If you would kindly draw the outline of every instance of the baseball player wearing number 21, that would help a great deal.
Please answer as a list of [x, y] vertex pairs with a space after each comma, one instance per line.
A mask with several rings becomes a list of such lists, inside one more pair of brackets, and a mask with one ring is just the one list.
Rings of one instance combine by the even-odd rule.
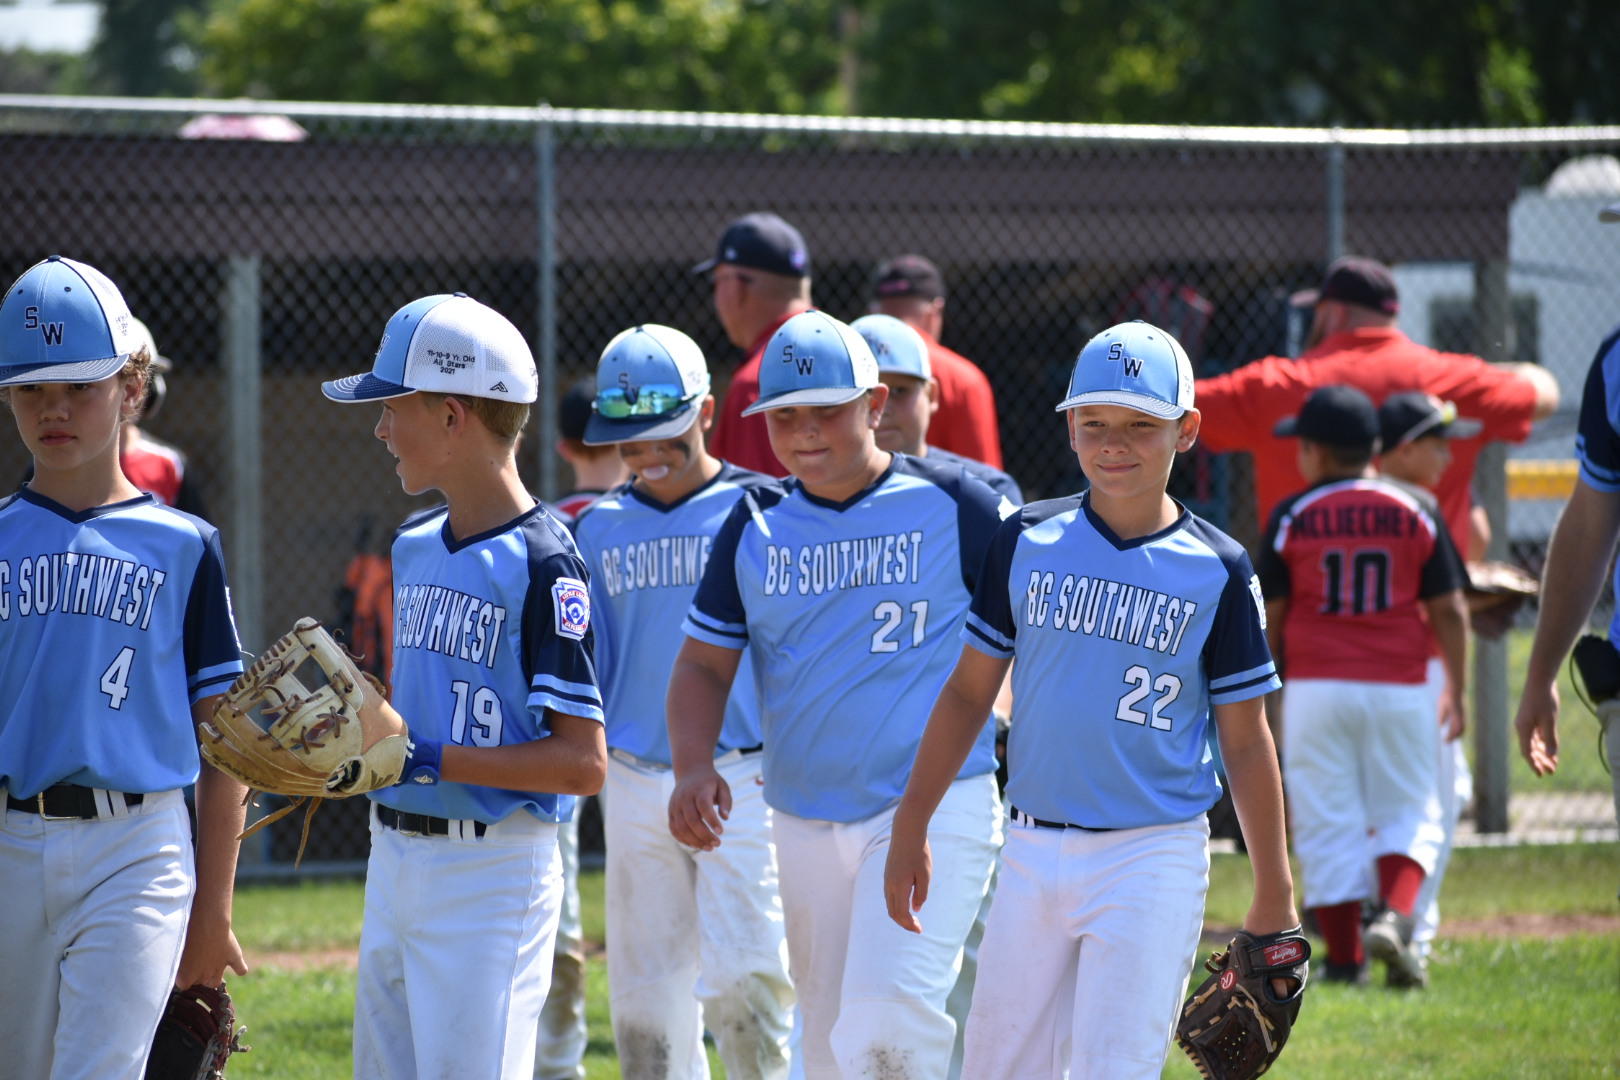
[[[129, 482], [119, 466], [120, 427], [141, 415], [152, 356], [132, 332], [133, 320], [116, 285], [92, 267], [53, 255], [11, 284], [0, 307], [0, 392], [34, 461], [29, 485], [0, 503], [0, 840], [0, 1072], [9, 1077], [139, 1080], [171, 987], [221, 983], [225, 969], [247, 971], [231, 927], [231, 902], [243, 788], [199, 760], [195, 728], [242, 669], [217, 532], [202, 520], [164, 506]], [[196, 782], [199, 837], [195, 865], [183, 787]]]
[[1166, 495], [1174, 454], [1192, 448], [1199, 430], [1190, 365], [1178, 342], [1155, 327], [1137, 321], [1104, 330], [1080, 351], [1061, 411], [1090, 490], [1067, 498], [1031, 503], [1004, 522], [991, 543], [962, 637], [966, 645], [931, 714], [893, 830], [885, 881], [888, 913], [902, 928], [926, 930], [939, 889], [929, 822], [960, 761], [975, 747], [1008, 665], [1013, 663], [1008, 795], [1012, 808], [998, 889], [989, 915], [966, 1038], [963, 1080], [1029, 1080], [1059, 1076], [1114, 1079], [1159, 1077], [1201, 929], [1209, 865], [1207, 812], [1221, 791], [1205, 742], [1212, 715], [1253, 866], [1255, 892], [1243, 929], [1262, 936], [1297, 926], [1277, 758], [1263, 715], [1263, 694], [1279, 685], [1265, 637], [1258, 582], [1241, 547]]
[[904, 934], [884, 917], [881, 864], [891, 821], [929, 705], [945, 680], [984, 551], [1004, 504], [961, 468], [879, 450], [874, 439], [887, 396], [869, 345], [852, 328], [815, 310], [790, 318], [767, 343], [760, 369], [760, 397], [749, 411], [764, 412], [772, 448], [790, 474], [781, 493], [762, 489], [744, 494], [720, 529], [684, 627], [687, 637], [672, 672], [667, 707], [676, 784], [670, 800], [670, 828], [678, 840], [705, 851], [725, 844], [734, 794], [714, 760], [728, 693], [746, 647], [761, 706], [764, 797], [772, 809], [790, 966], [802, 1016], [802, 1057], [806, 1079], [875, 1076], [945, 1078], [956, 1029], [945, 1008], [960, 953], [986, 889], [1001, 831], [991, 730], [976, 738], [941, 785], [942, 807], [929, 834], [938, 863], [937, 913], [925, 935]]
[[412, 740], [402, 783], [370, 793], [374, 801], [355, 1007], [354, 1068], [356, 1078], [477, 1077], [531, 1080], [534, 1069], [538, 1020], [547, 991], [563, 889], [556, 826], [573, 812], [575, 796], [597, 793], [607, 768], [601, 700], [596, 681], [587, 573], [568, 532], [522, 487], [514, 447], [539, 387], [533, 356], [517, 328], [493, 309], [458, 293], [425, 297], [401, 308], [388, 323], [371, 372], [322, 384], [332, 400], [382, 402], [375, 434], [387, 444], [406, 493], [442, 492], [445, 509], [407, 522], [393, 544], [395, 630], [392, 703], [409, 727]]

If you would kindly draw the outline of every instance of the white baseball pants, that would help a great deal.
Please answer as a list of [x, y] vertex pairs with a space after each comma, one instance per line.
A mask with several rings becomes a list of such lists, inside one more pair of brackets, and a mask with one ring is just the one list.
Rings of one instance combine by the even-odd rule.
[[562, 888], [555, 826], [521, 811], [489, 827], [482, 838], [474, 838], [470, 821], [458, 836], [411, 837], [379, 824], [373, 807], [354, 1023], [354, 1072], [357, 1080], [432, 1080], [450, 1076], [528, 1080], [533, 1076], [538, 1018], [548, 988]]
[[1437, 765], [1440, 740], [1434, 700], [1424, 684], [1388, 684], [1345, 680], [1301, 679], [1288, 681], [1283, 696], [1284, 780], [1289, 794], [1295, 852], [1301, 861], [1305, 904], [1315, 908], [1377, 896], [1376, 859], [1385, 854], [1402, 854], [1416, 861], [1427, 874], [1433, 872], [1444, 837]]
[[669, 832], [669, 807], [674, 773], [614, 750], [609, 757], [606, 807], [608, 972], [615, 1043], [625, 1080], [705, 1080], [709, 1074], [701, 1033], [709, 1028], [731, 1080], [784, 1080], [788, 1073], [794, 995], [789, 976], [771, 816], [760, 785], [761, 755], [732, 752], [714, 762], [732, 791], [733, 805], [719, 847], [707, 853], [683, 846]]
[[563, 885], [563, 893], [553, 956], [550, 986], [542, 1008], [538, 1031], [535, 1074], [536, 1080], [585, 1080], [583, 1059], [588, 1043], [586, 1008], [585, 960], [582, 934], [579, 883], [579, 820], [586, 799], [580, 798], [572, 820], [558, 825], [558, 845]]
[[1209, 868], [1207, 818], [1170, 825], [1109, 831], [1047, 828], [1011, 823], [981, 952], [977, 985], [967, 1028], [963, 1080], [1151, 1080], [1160, 1076], [1201, 932]]
[[0, 1076], [46, 1080], [142, 1080], [154, 1033], [177, 974], [195, 882], [190, 824], [180, 791], [149, 794], [137, 808], [111, 803], [115, 816], [93, 821], [53, 820], [0, 807], [0, 884]]
[[884, 893], [884, 875], [894, 808], [850, 824], [800, 818], [777, 811], [774, 821], [792, 974], [802, 1013], [804, 1073], [807, 1080], [854, 1080], [865, 1077], [945, 1080], [956, 1030], [945, 1004], [957, 977], [963, 945], [985, 892], [1000, 842], [1002, 813], [992, 774], [954, 781], [929, 824], [928, 837], [933, 859], [933, 877], [919, 935], [903, 930], [888, 917]]
[[[1438, 742], [1437, 773], [1443, 835], [1436, 857], [1434, 869], [1426, 876], [1414, 906], [1413, 945], [1421, 955], [1428, 955], [1440, 922], [1438, 899], [1462, 812], [1474, 796], [1472, 778], [1464, 747], [1465, 736], [1447, 743], [1442, 732]], [[1432, 699], [1438, 725], [1439, 703], [1445, 687], [1444, 664], [1439, 658], [1430, 658], [1428, 665], [1426, 687]]]

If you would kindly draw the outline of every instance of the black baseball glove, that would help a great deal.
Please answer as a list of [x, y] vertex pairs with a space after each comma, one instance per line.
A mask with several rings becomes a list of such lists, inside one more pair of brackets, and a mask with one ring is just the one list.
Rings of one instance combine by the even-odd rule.
[[[1299, 927], [1273, 934], [1254, 936], [1240, 929], [1227, 950], [1214, 953], [1204, 965], [1211, 975], [1184, 1003], [1175, 1039], [1207, 1080], [1249, 1080], [1266, 1072], [1280, 1054], [1298, 1014], [1307, 980], [1310, 946]], [[1280, 996], [1271, 985], [1275, 978], [1289, 981], [1289, 993]]]
[[145, 1074], [146, 1080], [221, 1080], [229, 1055], [250, 1049], [240, 1043], [245, 1030], [236, 1026], [232, 1002], [223, 984], [217, 988], [197, 984], [185, 990], [173, 990], [159, 1024]]

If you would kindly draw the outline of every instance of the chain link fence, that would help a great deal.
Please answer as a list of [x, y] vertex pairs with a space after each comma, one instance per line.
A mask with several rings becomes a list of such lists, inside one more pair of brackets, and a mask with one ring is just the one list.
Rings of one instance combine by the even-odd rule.
[[[1484, 459], [1480, 492], [1512, 557], [1535, 569], [1570, 482], [1575, 409], [1595, 345], [1620, 316], [1620, 228], [1600, 229], [1596, 210], [1620, 196], [1620, 128], [1477, 132], [1269, 130], [900, 121], [498, 108], [441, 108], [0, 96], [0, 189], [11, 212], [0, 236], [0, 278], [10, 280], [47, 253], [82, 258], [109, 273], [175, 365], [165, 406], [147, 430], [182, 448], [224, 540], [245, 647], [255, 650], [304, 613], [341, 622], [340, 588], [356, 554], [385, 552], [394, 524], [425, 502], [401, 494], [385, 449], [370, 436], [375, 410], [326, 403], [318, 381], [366, 369], [388, 315], [420, 294], [462, 290], [508, 314], [537, 347], [543, 394], [521, 461], [542, 497], [562, 494], [571, 478], [555, 452], [555, 398], [623, 327], [660, 321], [691, 334], [710, 356], [719, 388], [739, 356], [712, 313], [707, 278], [691, 273], [733, 217], [771, 208], [799, 227], [812, 250], [814, 303], [844, 320], [866, 312], [874, 267], [894, 254], [920, 252], [941, 266], [949, 290], [942, 341], [980, 364], [995, 390], [1006, 467], [1032, 499], [1073, 491], [1082, 481], [1054, 408], [1078, 348], [1093, 332], [1121, 319], [1143, 317], [1176, 333], [1201, 374], [1220, 373], [1266, 355], [1298, 353], [1306, 326], [1286, 297], [1319, 281], [1326, 262], [1343, 253], [1371, 254], [1396, 267], [1406, 332], [1438, 348], [1540, 363], [1557, 376], [1565, 402], [1526, 444]], [[1177, 465], [1173, 493], [1251, 546], [1259, 534], [1247, 457], [1193, 452]], [[1476, 750], [1484, 830], [1507, 827], [1506, 652], [1481, 649], [1481, 742]], [[350, 867], [365, 855], [364, 807], [332, 804], [317, 817], [305, 866]], [[300, 823], [286, 820], [249, 856], [288, 865]], [[0, 476], [20, 477], [28, 463], [17, 439], [0, 444]]]

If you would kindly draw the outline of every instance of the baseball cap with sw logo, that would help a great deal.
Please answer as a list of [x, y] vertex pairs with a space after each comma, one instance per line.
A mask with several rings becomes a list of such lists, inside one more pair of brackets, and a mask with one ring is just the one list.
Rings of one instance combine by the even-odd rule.
[[598, 362], [594, 397], [583, 440], [587, 445], [605, 445], [636, 441], [676, 438], [688, 431], [699, 415], [711, 387], [707, 363], [699, 346], [687, 334], [659, 324], [645, 324], [622, 331], [611, 340]]
[[808, 310], [789, 318], [773, 335], [762, 354], [759, 373], [760, 398], [741, 413], [746, 416], [776, 408], [796, 406], [833, 406], [852, 401], [880, 383], [877, 363], [867, 342], [851, 327], [820, 311]]
[[533, 355], [521, 332], [499, 312], [461, 293], [426, 296], [399, 309], [387, 324], [370, 372], [322, 383], [323, 394], [337, 402], [382, 400], [421, 391], [531, 404], [538, 397], [538, 376]]
[[1194, 406], [1194, 380], [1190, 361], [1177, 339], [1156, 326], [1139, 320], [1115, 325], [1094, 336], [1084, 347], [1075, 361], [1068, 395], [1055, 409], [1061, 412], [1084, 405], [1101, 404], [1121, 405], [1167, 419], [1177, 419]]
[[931, 366], [927, 344], [916, 330], [899, 318], [883, 314], [870, 314], [857, 319], [849, 325], [868, 343], [874, 355], [879, 371], [906, 375], [926, 381], [932, 377]]
[[117, 373], [142, 343], [126, 303], [114, 282], [91, 266], [59, 256], [52, 256], [29, 269], [8, 289], [0, 306], [0, 386], [40, 383], [96, 383]]

